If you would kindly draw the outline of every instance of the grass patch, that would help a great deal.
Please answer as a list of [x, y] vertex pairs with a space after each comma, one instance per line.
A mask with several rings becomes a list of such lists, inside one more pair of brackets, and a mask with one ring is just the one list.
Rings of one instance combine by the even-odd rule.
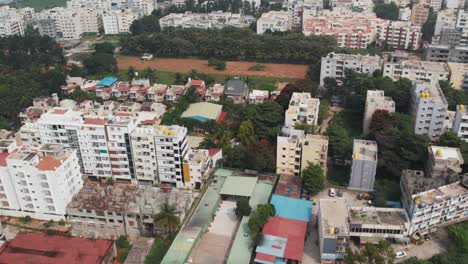
[[264, 64], [260, 64], [258, 63], [248, 68], [249, 71], [264, 71], [266, 67]]
[[160, 237], [156, 237], [154, 241], [152, 246], [148, 254], [145, 258], [144, 264], [145, 263], [146, 264], [161, 263], [166, 253], [167, 252], [172, 241], [172, 237], [170, 237], [166, 239]]
[[55, 7], [62, 7], [66, 6], [66, 0], [16, 0], [11, 3], [10, 4], [11, 7], [21, 8], [22, 7], [31, 7], [35, 9], [35, 11], [40, 11], [44, 9], [49, 9]]

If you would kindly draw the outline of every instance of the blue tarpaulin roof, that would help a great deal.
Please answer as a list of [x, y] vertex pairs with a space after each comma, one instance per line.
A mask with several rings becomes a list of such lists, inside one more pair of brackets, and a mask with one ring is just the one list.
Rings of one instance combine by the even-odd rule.
[[271, 204], [273, 204], [275, 208], [276, 214], [278, 216], [293, 219], [304, 221], [310, 221], [311, 217], [312, 206], [312, 202], [308, 200], [304, 200], [298, 199], [277, 195], [273, 195], [271, 199]]
[[106, 77], [104, 78], [95, 85], [100, 86], [109, 87], [111, 86], [117, 82], [118, 80], [118, 78], [114, 77]]

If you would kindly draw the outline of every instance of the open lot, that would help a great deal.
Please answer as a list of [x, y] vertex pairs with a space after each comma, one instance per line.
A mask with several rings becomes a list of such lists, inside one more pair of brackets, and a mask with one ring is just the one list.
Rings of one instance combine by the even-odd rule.
[[449, 247], [450, 241], [447, 228], [442, 228], [433, 233], [429, 235], [432, 240], [426, 241], [421, 245], [411, 244], [407, 246], [396, 244], [392, 245], [395, 252], [400, 251], [405, 251], [407, 254], [406, 258], [398, 259], [397, 262], [401, 262], [409, 258], [414, 257], [425, 260], [429, 259], [435, 255], [437, 255], [446, 252], [448, 247]]
[[236, 201], [223, 201], [218, 207], [215, 218], [208, 229], [202, 237], [192, 253], [192, 263], [196, 264], [213, 263], [223, 263], [228, 250], [236, 230], [236, 227], [239, 220], [234, 212], [236, 205]]
[[262, 71], [249, 71], [249, 68], [258, 63], [254, 62], [226, 62], [226, 69], [223, 71], [215, 70], [213, 67], [209, 66], [207, 60], [191, 59], [159, 58], [149, 61], [142, 61], [139, 57], [119, 56], [117, 59], [119, 69], [126, 69], [131, 66], [135, 67], [137, 70], [141, 70], [147, 67], [155, 68], [156, 70], [178, 72], [189, 72], [194, 69], [200, 72], [214, 74], [239, 75], [255, 76], [278, 77], [283, 78], [302, 79], [306, 77], [307, 69], [307, 65], [287, 64], [261, 63], [267, 67]]

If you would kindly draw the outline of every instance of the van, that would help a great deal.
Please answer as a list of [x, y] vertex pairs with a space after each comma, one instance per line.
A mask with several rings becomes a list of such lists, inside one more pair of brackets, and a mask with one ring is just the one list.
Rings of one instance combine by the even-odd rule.
[[330, 188], [329, 191], [329, 196], [331, 197], [335, 197], [336, 195], [336, 190], [334, 188]]

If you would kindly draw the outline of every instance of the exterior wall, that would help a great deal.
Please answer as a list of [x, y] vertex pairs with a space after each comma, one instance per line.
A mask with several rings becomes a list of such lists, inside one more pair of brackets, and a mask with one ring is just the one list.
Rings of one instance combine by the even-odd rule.
[[414, 4], [412, 10], [411, 21], [414, 25], [421, 26], [426, 22], [429, 12], [429, 8], [424, 4]]
[[391, 113], [395, 112], [395, 102], [389, 97], [385, 97], [383, 91], [367, 91], [367, 94], [365, 108], [363, 124], [363, 130], [364, 134], [369, 133], [369, 127], [372, 120], [373, 113], [378, 110], [385, 110]]
[[[389, 77], [394, 80], [398, 80], [402, 78], [406, 78], [412, 81], [419, 81], [436, 82], [441, 81], [448, 80], [449, 75], [449, 71], [448, 66], [442, 63], [438, 63], [432, 62], [423, 64], [419, 62], [407, 61], [403, 61], [399, 63], [385, 63], [383, 70], [383, 77]], [[434, 69], [430, 69], [432, 65]]]
[[101, 177], [112, 177], [111, 165], [110, 160], [107, 142], [106, 132], [104, 124], [100, 125], [83, 124], [80, 130], [78, 130], [78, 137], [80, 148], [82, 155], [83, 170], [85, 174], [92, 176]]
[[424, 58], [426, 61], [443, 62], [453, 62], [468, 63], [468, 48], [460, 46], [451, 47], [446, 45], [428, 45], [424, 51]]
[[304, 131], [299, 130], [295, 130], [291, 128], [283, 128], [282, 134], [278, 135], [277, 140], [276, 170], [276, 174], [283, 174], [290, 175], [299, 176], [301, 172], [300, 169], [301, 163], [300, 165], [301, 155], [302, 141], [304, 137]]
[[111, 163], [112, 170], [112, 174], [115, 179], [126, 180], [130, 180], [135, 179], [133, 164], [133, 158], [131, 150], [130, 134], [136, 126], [137, 124], [136, 120], [131, 119], [126, 122], [120, 123], [116, 122], [114, 123], [107, 123], [106, 128], [108, 139], [108, 143], [109, 155]]
[[461, 138], [466, 141], [468, 141], [468, 115], [466, 112], [466, 106], [464, 105], [457, 105], [457, 107], [453, 128], [453, 132], [455, 133]]
[[404, 49], [415, 50], [419, 49], [420, 45], [422, 41], [422, 36], [421, 27], [413, 25], [409, 22], [401, 21], [386, 21], [386, 24], [382, 25], [379, 29], [379, 33], [378, 33], [380, 41], [385, 41], [387, 44], [396, 49]]
[[335, 78], [339, 82], [345, 77], [344, 74], [345, 69], [350, 69], [355, 71], [359, 73], [363, 73], [371, 75], [375, 71], [381, 69], [382, 65], [382, 60], [377, 56], [373, 57], [369, 56], [355, 55], [349, 55], [330, 53], [326, 57], [322, 57], [321, 61], [320, 82], [320, 86], [323, 87], [324, 85], [324, 80], [326, 77]]
[[307, 135], [304, 140], [302, 144], [301, 161], [301, 172], [307, 167], [309, 162], [320, 165], [325, 175], [327, 174], [327, 166], [328, 144], [328, 137], [317, 135]]

